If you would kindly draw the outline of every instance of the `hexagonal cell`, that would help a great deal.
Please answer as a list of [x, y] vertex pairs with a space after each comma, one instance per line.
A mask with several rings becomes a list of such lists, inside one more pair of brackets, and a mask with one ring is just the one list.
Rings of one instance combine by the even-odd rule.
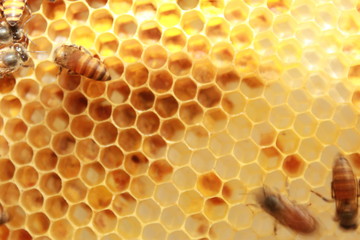
[[194, 98], [196, 94], [197, 88], [196, 84], [195, 84], [191, 78], [183, 78], [176, 80], [176, 81], [174, 85], [174, 92], [177, 98], [178, 98], [183, 101], [189, 100]]
[[216, 174], [212, 172], [210, 172], [199, 176], [198, 180], [197, 181], [197, 188], [200, 192], [203, 195], [207, 197], [213, 196], [217, 194], [220, 190], [222, 186], [222, 182]]
[[26, 208], [26, 210], [31, 211], [31, 212], [38, 211], [42, 208], [44, 200], [44, 198], [40, 191], [36, 189], [32, 189], [22, 192], [21, 201], [22, 206]]
[[168, 66], [170, 68], [169, 69], [174, 75], [181, 76], [185, 75], [189, 73], [192, 66], [192, 62], [191, 59], [186, 53], [182, 52], [178, 52], [171, 55], [170, 54]]
[[237, 114], [243, 111], [243, 110], [245, 106], [245, 100], [244, 95], [238, 92], [229, 92], [231, 93], [224, 94], [222, 100], [221, 104], [223, 109], [228, 113], [231, 114]]
[[118, 226], [117, 230], [120, 234], [122, 237], [129, 238], [135, 238], [139, 236], [141, 234], [142, 228], [141, 224], [138, 219], [134, 216], [130, 216], [128, 217], [122, 218], [119, 220], [118, 221]]
[[128, 98], [130, 94], [130, 89], [126, 83], [122, 81], [120, 82], [118, 82], [110, 83], [107, 90], [107, 94], [110, 101], [116, 104], [120, 104], [126, 101]]
[[73, 25], [79, 25], [83, 24], [87, 21], [89, 14], [89, 10], [87, 6], [84, 3], [80, 2], [74, 2], [67, 6], [66, 17], [69, 22]]
[[154, 161], [150, 166], [148, 171], [149, 176], [157, 183], [162, 182], [169, 180], [172, 175], [173, 169], [172, 167], [167, 161], [163, 160], [156, 160], [158, 161]]
[[205, 36], [201, 35], [193, 35], [195, 36], [191, 36], [188, 40], [187, 48], [187, 52], [195, 59], [197, 59], [206, 58], [208, 54], [211, 47], [209, 40]]
[[264, 31], [270, 28], [272, 24], [273, 19], [272, 18], [272, 14], [267, 8], [259, 7], [257, 8], [255, 8], [251, 13], [249, 17], [249, 23], [250, 25], [254, 30], [259, 32]]
[[352, 9], [352, 10], [344, 12], [341, 13], [339, 17], [338, 22], [339, 29], [348, 34], [354, 34], [358, 31], [359, 27], [360, 27], [358, 23], [360, 19], [359, 18], [358, 13], [359, 12], [354, 9]]
[[191, 11], [186, 12], [182, 15], [181, 22], [180, 24], [184, 31], [189, 35], [193, 35], [199, 33], [203, 30], [204, 26], [205, 20], [204, 16], [199, 11], [195, 10], [191, 10]]
[[183, 104], [180, 108], [180, 112], [179, 112], [181, 120], [182, 120], [187, 124], [194, 124], [199, 122], [202, 120], [203, 112], [202, 108], [199, 106], [197, 102], [190, 102], [186, 104]]
[[216, 86], [212, 86], [210, 87], [199, 89], [198, 96], [198, 100], [204, 107], [209, 108], [213, 107], [219, 104], [220, 101], [222, 96], [221, 92]]
[[226, 131], [218, 133], [217, 133], [211, 136], [209, 142], [209, 146], [211, 150], [214, 154], [218, 156], [222, 156], [227, 154], [232, 151], [235, 141], [229, 136], [228, 132], [224, 132]]
[[123, 152], [116, 146], [109, 146], [101, 149], [100, 158], [100, 160], [103, 166], [110, 169], [119, 167], [122, 163], [124, 156]]
[[280, 38], [284, 39], [287, 38], [292, 37], [295, 32], [297, 25], [297, 24], [293, 16], [287, 15], [278, 15], [274, 21], [273, 26], [273, 30], [276, 35]]
[[303, 112], [309, 109], [309, 106], [311, 106], [312, 99], [310, 97], [303, 89], [299, 89], [299, 90], [292, 91], [289, 96], [288, 103], [289, 105], [294, 111], [299, 112]]
[[177, 188], [184, 190], [193, 188], [196, 182], [196, 178], [197, 178], [196, 174], [193, 170], [188, 167], [183, 167], [174, 172], [173, 177], [172, 179]]
[[0, 200], [6, 205], [13, 205], [17, 204], [18, 200], [19, 200], [20, 194], [19, 190], [16, 184], [14, 183], [8, 182], [10, 183], [7, 183], [0, 185]]
[[267, 88], [264, 89], [264, 96], [271, 105], [276, 105], [283, 104], [287, 99], [288, 95], [288, 91], [282, 84], [275, 82], [265, 87]]
[[160, 185], [159, 185], [156, 187], [155, 194], [154, 196], [156, 201], [162, 206], [170, 206], [176, 204], [177, 200], [178, 202], [179, 192], [175, 186], [171, 183], [165, 183]]
[[96, 230], [97, 230], [101, 233], [106, 233], [113, 232], [116, 226], [117, 220], [117, 218], [114, 213], [110, 210], [105, 210], [98, 212], [94, 215], [93, 224]]
[[155, 185], [154, 184], [150, 178], [146, 176], [142, 176], [134, 178], [133, 178], [130, 184], [130, 191], [135, 198], [142, 199], [147, 198], [153, 195]]
[[70, 35], [71, 29], [69, 24], [65, 21], [61, 19], [56, 21], [55, 21], [50, 24], [49, 27], [48, 33], [49, 37], [53, 42], [58, 43], [66, 42], [68, 39]]
[[53, 239], [58, 240], [64, 239], [69, 239], [72, 237], [73, 233], [74, 230], [72, 225], [65, 219], [60, 219], [62, 220], [53, 221], [50, 228], [50, 233]]
[[37, 183], [39, 175], [36, 169], [30, 166], [25, 166], [17, 169], [15, 176], [15, 178], [19, 185], [23, 188], [29, 188], [35, 186]]
[[5, 138], [0, 136], [0, 157], [3, 156], [7, 155], [9, 152], [9, 144]]
[[181, 166], [187, 163], [188, 163], [191, 153], [191, 152], [188, 146], [181, 142], [180, 142], [169, 146], [167, 157], [170, 162], [174, 165], [179, 166]]
[[92, 216], [92, 210], [87, 204], [83, 203], [80, 203], [70, 206], [69, 213], [69, 219], [77, 226], [81, 226], [85, 225], [89, 223]]
[[95, 160], [97, 158], [99, 151], [100, 148], [96, 142], [92, 139], [83, 139], [85, 140], [80, 140], [76, 145], [76, 153], [80, 160], [84, 163]]
[[231, 41], [233, 46], [238, 50], [246, 49], [246, 48], [250, 46], [253, 40], [253, 34], [252, 30], [248, 25], [242, 24], [240, 25], [238, 25], [233, 28], [232, 29], [230, 33], [230, 39]]
[[[5, 75], [4, 77], [3, 75], [3, 80], [0, 84], [0, 93], [4, 94], [7, 93], [11, 92], [15, 86], [16, 82], [14, 76], [10, 75]], [[28, 88], [32, 86], [27, 86], [24, 84], [21, 84], [22, 81], [21, 80], [18, 84], [17, 88], [21, 88], [17, 90], [19, 91], [18, 92], [21, 98], [22, 98], [26, 97], [27, 91], [30, 91], [32, 90]], [[32, 100], [35, 96], [32, 95], [31, 92], [30, 92], [29, 97], [32, 98], [28, 100]], [[25, 81], [23, 82], [28, 81], [30, 80], [22, 80]], [[38, 88], [35, 90], [38, 91]], [[23, 85], [24, 85], [26, 86], [22, 86]], [[35, 84], [34, 87], [36, 86]], [[25, 93], [23, 92], [26, 91]], [[31, 82], [30, 83], [31, 85]], [[25, 89], [22, 89], [23, 88]]]
[[140, 86], [146, 83], [149, 73], [148, 69], [141, 63], [133, 63], [135, 64], [131, 64], [126, 68], [125, 72], [125, 76], [126, 80], [131, 86], [136, 87]]
[[112, 26], [113, 22], [113, 18], [111, 14], [108, 10], [104, 9], [100, 9], [100, 10], [95, 11], [91, 14], [90, 18], [90, 22], [91, 28], [97, 32], [105, 32], [110, 30]]
[[325, 53], [322, 52], [321, 49], [317, 49], [313, 48], [315, 49], [308, 49], [303, 52], [302, 57], [302, 62], [305, 67], [309, 70], [318, 70], [320, 65], [321, 66], [324, 65], [324, 60], [322, 57]]
[[197, 237], [206, 236], [206, 235], [208, 232], [210, 225], [209, 221], [200, 213], [198, 213], [187, 217], [185, 224], [185, 229], [187, 232], [187, 233], [193, 237]]
[[23, 108], [22, 113], [24, 120], [31, 124], [36, 124], [40, 123], [44, 120], [45, 116], [45, 111], [44, 107], [38, 102], [36, 101], [26, 104]]
[[53, 1], [49, 1], [43, 4], [42, 5], [43, 14], [49, 19], [52, 20], [61, 18], [64, 14], [66, 9], [66, 6], [64, 2], [62, 1], [57, 1], [51, 2]]
[[329, 174], [329, 172], [322, 164], [318, 162], [313, 162], [315, 163], [310, 163], [305, 171], [304, 176], [305, 180], [309, 183], [314, 187], [318, 186], [322, 186], [324, 184], [328, 174]]
[[281, 129], [285, 129], [291, 126], [293, 123], [295, 116], [295, 115], [287, 105], [281, 105], [273, 108], [270, 113], [270, 121], [276, 128]]
[[283, 164], [282, 163], [282, 168], [287, 176], [293, 178], [295, 178], [303, 175], [306, 165], [305, 161], [298, 155], [296, 154], [292, 155], [290, 155], [285, 158]]
[[282, 152], [286, 154], [293, 153], [296, 151], [299, 145], [300, 139], [298, 135], [291, 130], [284, 130], [277, 135], [276, 144], [277, 148]]
[[207, 146], [209, 139], [209, 135], [207, 131], [203, 127], [199, 126], [193, 126], [195, 127], [188, 128], [185, 134], [185, 142], [192, 148], [199, 148]]
[[244, 163], [248, 163], [254, 161], [256, 158], [259, 151], [259, 146], [256, 145], [253, 141], [249, 139], [245, 139], [236, 143], [233, 149], [233, 152], [236, 158], [240, 161]]
[[219, 69], [217, 73], [216, 80], [217, 85], [223, 90], [226, 91], [234, 90], [239, 86], [240, 80], [240, 75], [238, 71], [233, 67], [227, 67], [225, 68]]
[[74, 115], [78, 115], [85, 111], [86, 107], [87, 109], [88, 102], [87, 98], [81, 93], [76, 91], [74, 92], [68, 93], [65, 97], [64, 102], [63, 104], [65, 108], [69, 113]]
[[212, 63], [210, 60], [206, 59], [202, 60], [199, 60], [194, 63], [192, 71], [192, 75], [196, 81], [197, 80], [200, 83], [208, 83], [213, 81], [215, 77], [216, 73], [216, 68]]
[[[52, 53], [52, 43], [45, 37], [39, 37], [41, 38], [34, 39], [29, 45], [29, 52], [31, 57], [38, 60], [47, 60], [50, 56], [51, 51]], [[32, 71], [30, 70], [26, 70], [27, 72], [22, 73], [26, 75], [27, 75]]]
[[213, 221], [223, 219], [227, 213], [228, 209], [228, 206], [226, 202], [222, 199], [218, 197], [213, 197], [215, 198], [210, 198], [205, 201], [204, 209], [204, 213], [209, 219]]
[[12, 232], [10, 237], [15, 240], [31, 240], [32, 238], [32, 237], [26, 230], [22, 229], [19, 229]]
[[75, 135], [77, 137], [82, 138], [86, 137], [90, 135], [93, 129], [94, 125], [93, 121], [87, 116], [85, 115], [79, 115], [81, 116], [76, 116], [76, 117], [72, 119], [70, 127], [71, 133]]
[[65, 198], [69, 201], [73, 203], [76, 203], [81, 201], [85, 199], [86, 195], [88, 190], [86, 186], [80, 179], [76, 178], [68, 181], [64, 183], [63, 190], [63, 194]]
[[224, 15], [225, 19], [234, 24], [241, 22], [244, 22], [247, 18], [249, 14], [249, 9], [247, 5], [245, 3], [236, 1], [237, 0], [232, 0], [228, 2], [227, 3], [224, 9]]
[[279, 14], [287, 12], [290, 8], [290, 6], [292, 2], [291, 0], [268, 0], [267, 2], [267, 6], [270, 10], [276, 14]]
[[162, 44], [171, 52], [176, 52], [180, 51], [185, 47], [187, 39], [185, 35], [181, 29], [175, 28], [169, 28], [171, 29], [166, 29], [163, 34], [162, 40]]
[[[136, 32], [138, 25], [137, 27], [137, 22], [136, 20], [133, 16], [125, 14], [121, 14], [116, 20], [114, 26], [114, 33], [121, 38], [129, 38], [133, 36]], [[116, 1], [121, 4], [122, 3], [126, 3], [123, 1], [119, 2], [118, 0], [114, 0], [113, 2]], [[113, 11], [119, 10], [117, 9], [110, 9]]]
[[207, 19], [206, 24], [205, 32], [207, 36], [211, 41], [215, 42], [223, 40], [226, 40], [228, 37], [230, 32], [230, 28], [229, 24], [224, 18], [220, 17], [215, 17]]
[[81, 179], [87, 184], [91, 186], [97, 185], [101, 183], [104, 180], [105, 176], [105, 170], [100, 163], [94, 162], [96, 163], [92, 163], [84, 165], [82, 167], [80, 175]]
[[309, 136], [313, 134], [316, 130], [316, 128], [318, 124], [316, 120], [311, 113], [304, 113], [302, 114], [297, 115], [294, 124], [294, 130], [301, 136]]
[[78, 239], [82, 239], [85, 238], [89, 240], [93, 240], [97, 239], [96, 236], [96, 235], [93, 230], [88, 227], [83, 227], [85, 228], [79, 228], [75, 231], [74, 236], [74, 238]]
[[144, 23], [143, 21], [139, 27], [138, 32], [139, 39], [145, 44], [153, 44], [159, 41], [161, 37], [162, 33], [161, 28], [156, 21], [146, 21]]
[[305, 160], [309, 161], [313, 161], [319, 157], [323, 149], [323, 147], [321, 143], [315, 138], [307, 138], [302, 140], [299, 147], [298, 152]]
[[34, 234], [42, 234], [46, 233], [50, 225], [50, 221], [47, 216], [43, 213], [35, 213], [28, 216], [28, 220], [27, 224], [30, 231], [31, 232]]
[[276, 148], [272, 147], [268, 147], [260, 150], [260, 153], [258, 159], [259, 165], [267, 171], [271, 171], [276, 169], [279, 168], [280, 165], [282, 161], [282, 156], [281, 154]]
[[220, 178], [225, 179], [229, 179], [235, 177], [239, 174], [240, 169], [240, 165], [236, 159], [232, 156], [231, 155], [227, 155], [217, 159], [215, 168], [214, 168], [217, 175], [219, 175]]
[[[31, 79], [24, 79], [18, 82], [17, 81], [16, 89], [17, 93], [20, 97], [22, 99], [26, 101], [30, 101], [35, 99], [38, 96], [39, 92], [39, 84], [33, 80]], [[6, 93], [12, 90], [15, 84], [15, 81], [11, 81], [16, 79], [11, 78], [12, 80], [7, 79], [9, 78], [4, 78], [0, 85], [0, 90], [2, 93]]]
[[[174, 205], [164, 209], [162, 211], [160, 219], [161, 224], [169, 230], [175, 230], [179, 229], [184, 222], [185, 218], [185, 216], [184, 214], [178, 206]], [[173, 238], [169, 238], [167, 239], [171, 239], [175, 240]], [[185, 238], [180, 238], [183, 239]]]
[[[46, 107], [53, 108], [60, 106], [61, 103], [62, 105], [63, 95], [64, 95], [62, 89], [56, 84], [50, 84], [45, 86], [41, 89], [40, 98], [41, 103], [45, 105]], [[22, 95], [20, 94], [19, 94], [20, 96]]]
[[235, 56], [234, 63], [237, 69], [240, 73], [250, 73], [254, 72], [258, 69], [260, 58], [257, 52], [251, 49], [245, 49], [247, 50], [239, 51]]
[[245, 111], [247, 115], [252, 121], [256, 122], [260, 122], [265, 120], [268, 119], [270, 108], [270, 107], [266, 101], [262, 99], [256, 99], [248, 102], [246, 106]]
[[216, 159], [212, 152], [211, 152], [207, 149], [204, 149], [200, 150], [194, 151], [192, 156], [191, 157], [191, 167], [198, 173], [205, 173], [213, 169]]
[[313, 44], [316, 40], [318, 36], [321, 31], [317, 25], [316, 25], [312, 22], [309, 22], [305, 23], [298, 25], [296, 30], [297, 30], [295, 34], [296, 37], [304, 47], [304, 45], [307, 46]]
[[314, 116], [320, 119], [327, 119], [331, 118], [334, 112], [334, 104], [330, 99], [324, 98], [316, 98], [312, 106], [311, 111]]
[[250, 136], [250, 133], [253, 126], [249, 119], [244, 115], [240, 115], [230, 119], [228, 124], [227, 125], [227, 129], [230, 135], [231, 136], [237, 140], [244, 139]]
[[106, 235], [101, 238], [101, 240], [121, 240], [121, 239], [116, 233], [112, 233], [107, 235]]
[[103, 209], [109, 206], [112, 200], [113, 195], [112, 194], [108, 189], [107, 187], [101, 185], [97, 185], [96, 187], [90, 189], [87, 197], [88, 199], [88, 201], [91, 207], [95, 209]]
[[259, 165], [260, 164], [254, 163], [243, 166], [242, 168], [241, 168], [239, 177], [243, 180], [244, 184], [249, 187], [254, 186], [260, 186], [263, 182], [264, 172]]
[[327, 144], [331, 144], [336, 141], [337, 138], [339, 133], [339, 128], [337, 124], [336, 124], [332, 121], [323, 121], [325, 122], [320, 122], [316, 132], [316, 137], [323, 143]]
[[64, 157], [63, 157], [59, 159], [59, 162], [57, 168], [61, 176], [65, 178], [72, 178], [78, 176], [78, 174], [80, 170], [80, 163], [78, 159], [74, 156], [70, 156], [72, 155]]
[[351, 106], [343, 105], [341, 105], [336, 107], [334, 116], [333, 117], [333, 121], [341, 128], [348, 128], [354, 126], [356, 121], [357, 121], [357, 115], [354, 110]]
[[136, 199], [131, 195], [128, 193], [126, 192], [115, 196], [113, 201], [112, 203], [112, 207], [115, 211], [115, 212], [121, 216], [127, 215], [133, 213], [135, 210], [137, 203]]
[[164, 228], [160, 224], [156, 223], [151, 223], [153, 224], [146, 225], [143, 230], [142, 239], [147, 240], [155, 239], [157, 238], [161, 239], [165, 239], [165, 238], [167, 234]]
[[65, 199], [63, 197], [59, 196], [56, 196], [46, 199], [45, 206], [46, 213], [51, 217], [54, 218], [58, 218], [62, 217], [67, 213], [69, 206]]
[[155, 97], [153, 93], [147, 88], [140, 88], [142, 89], [138, 89], [132, 92], [130, 101], [135, 108], [139, 110], [146, 110], [152, 107], [154, 103]]
[[118, 170], [112, 171], [107, 174], [106, 181], [106, 186], [109, 187], [110, 190], [114, 192], [121, 192], [127, 189], [129, 185], [130, 179], [130, 177], [124, 170], [120, 169]]
[[277, 133], [275, 129], [268, 123], [266, 122], [265, 122], [258, 124], [254, 125], [252, 131], [251, 136], [255, 143], [256, 143], [261, 146], [266, 146], [271, 145], [274, 141]]
[[143, 146], [143, 150], [146, 155], [151, 158], [159, 158], [164, 156], [166, 152], [167, 147], [167, 143], [164, 140], [160, 135], [153, 135], [155, 136], [151, 136], [144, 139]]
[[185, 127], [183, 123], [180, 120], [176, 119], [171, 119], [163, 122], [161, 126], [160, 131], [161, 136], [162, 136], [168, 140], [173, 141], [181, 140], [184, 135], [185, 131]]
[[138, 61], [140, 59], [143, 52], [143, 48], [141, 43], [138, 41], [134, 39], [128, 39], [130, 40], [125, 40], [121, 43], [119, 51], [119, 55], [124, 62], [129, 63], [134, 63]]
[[243, 78], [240, 84], [240, 89], [243, 94], [250, 98], [254, 98], [260, 96], [263, 92], [264, 88], [264, 84], [263, 80], [260, 76], [251, 74]]
[[57, 109], [55, 109], [48, 112], [46, 119], [46, 122], [50, 129], [57, 132], [60, 131], [62, 131], [66, 129], [69, 123], [69, 117], [67, 113], [61, 108]]
[[172, 86], [173, 82], [173, 79], [171, 74], [166, 70], [158, 70], [160, 71], [155, 71], [151, 72], [149, 82], [151, 89], [158, 93], [163, 93], [169, 91]]
[[[9, 119], [6, 123], [4, 127], [4, 131], [8, 139], [14, 141], [18, 141], [24, 138], [26, 134], [27, 130], [27, 126], [26, 125], [22, 120], [17, 118], [12, 118], [14, 119]], [[4, 141], [6, 141], [5, 138]]]
[[160, 24], [161, 24], [166, 27], [171, 27], [176, 25], [179, 23], [181, 15], [181, 11], [180, 10], [175, 4], [169, 3], [165, 3], [161, 5], [158, 11], [158, 15], [157, 18]]
[[192, 190], [191, 190], [181, 193], [179, 199], [178, 204], [182, 211], [188, 214], [193, 213], [200, 211], [203, 207], [204, 202], [204, 198], [196, 191]]
[[118, 142], [121, 148], [126, 151], [132, 151], [136, 150], [141, 146], [142, 138], [142, 137], [139, 132], [135, 129], [131, 128], [132, 129], [127, 129], [120, 132], [118, 136]]
[[112, 116], [115, 123], [118, 127], [128, 127], [134, 124], [136, 119], [136, 111], [131, 107], [133, 106], [125, 104], [127, 105], [121, 105], [115, 108], [113, 112], [113, 116]]
[[138, 152], [137, 153], [133, 153], [126, 156], [124, 165], [127, 172], [131, 174], [132, 175], [139, 175], [145, 173], [147, 170], [149, 165], [149, 161], [142, 153]]
[[44, 35], [45, 32], [47, 28], [47, 22], [43, 15], [41, 14], [33, 14], [31, 18], [26, 21], [28, 21], [27, 24], [24, 24], [24, 30], [26, 33], [28, 35], [32, 37], [36, 37]]
[[[121, 77], [124, 71], [124, 64], [119, 58], [114, 56], [109, 56], [111, 57], [107, 57], [103, 62], [105, 65], [111, 77], [111, 79], [116, 79]], [[110, 100], [113, 100], [113, 96], [108, 93]], [[114, 83], [109, 86], [118, 86], [119, 84], [115, 83]], [[92, 89], [96, 92], [100, 92], [94, 89]], [[115, 94], [115, 96], [116, 101], [117, 99]], [[117, 47], [117, 42], [116, 45]], [[112, 93], [111, 91], [110, 93]], [[120, 84], [121, 85], [121, 82]]]
[[118, 132], [117, 128], [110, 122], [104, 122], [97, 125], [96, 126], [94, 130], [94, 138], [99, 144], [103, 145], [107, 145], [112, 143], [115, 142], [116, 138], [117, 138]]
[[213, 132], [217, 132], [223, 130], [227, 124], [227, 115], [220, 109], [211, 109], [205, 113], [203, 121], [204, 125], [209, 131]]
[[168, 57], [167, 55], [167, 51], [160, 45], [152, 45], [145, 49], [144, 53], [142, 57], [145, 64], [147, 66], [150, 68], [157, 69], [163, 67], [166, 62]]
[[54, 194], [59, 193], [62, 187], [62, 181], [60, 177], [55, 173], [49, 173], [41, 176], [39, 184], [41, 191], [47, 195], [51, 195]]
[[98, 99], [91, 102], [89, 108], [89, 114], [94, 120], [98, 121], [102, 121], [107, 119], [111, 116], [112, 110], [112, 105], [107, 100], [102, 98], [103, 99]]
[[100, 81], [94, 81], [91, 79], [84, 78], [82, 87], [83, 91], [87, 96], [87, 97], [92, 98], [100, 97], [100, 96], [104, 95], [104, 93], [106, 89], [105, 83]]
[[327, 93], [328, 91], [329, 85], [327, 81], [327, 80], [329, 77], [330, 76], [326, 73], [313, 73], [315, 74], [311, 74], [308, 78], [306, 86], [309, 92], [312, 96], [321, 96]]
[[344, 130], [340, 130], [340, 132], [338, 132], [337, 145], [342, 149], [347, 152], [352, 152], [357, 150], [355, 150], [357, 147], [357, 142], [360, 138], [360, 134], [352, 129], [346, 129]]
[[297, 40], [283, 40], [277, 47], [277, 53], [280, 59], [285, 63], [293, 63], [298, 62], [301, 57], [302, 53], [303, 55], [307, 56], [303, 53], [302, 52], [302, 48], [300, 44]]
[[10, 156], [11, 160], [18, 164], [25, 164], [31, 162], [31, 161], [33, 157], [33, 151], [31, 147], [25, 142], [17, 142], [19, 143], [14, 143], [10, 149]]
[[154, 200], [150, 199], [147, 199], [139, 202], [137, 207], [136, 214], [140, 220], [144, 223], [152, 222], [158, 219], [160, 215], [160, 207]]
[[0, 159], [0, 181], [6, 181], [12, 179], [13, 175], [14, 177], [15, 167], [12, 162], [8, 159]]
[[10, 95], [6, 95], [8, 96], [5, 96], [1, 99], [0, 104], [1, 109], [0, 112], [3, 116], [11, 118], [16, 117], [19, 113], [22, 106], [20, 101], [17, 97]]
[[257, 34], [253, 42], [254, 47], [255, 49], [258, 53], [259, 54], [263, 56], [269, 56], [269, 57], [274, 55], [276, 51], [276, 49], [279, 43], [277, 37], [271, 32], [267, 31], [265, 32]]

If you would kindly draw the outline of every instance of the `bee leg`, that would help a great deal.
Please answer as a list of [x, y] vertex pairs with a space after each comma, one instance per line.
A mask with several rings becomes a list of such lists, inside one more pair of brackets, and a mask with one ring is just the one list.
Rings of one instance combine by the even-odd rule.
[[323, 196], [319, 193], [316, 192], [312, 190], [310, 191], [322, 199], [326, 202], [334, 202], [334, 200], [332, 199], [328, 199]]
[[275, 221], [274, 224], [274, 230], [273, 228], [274, 236], [278, 235], [277, 234], [277, 221]]

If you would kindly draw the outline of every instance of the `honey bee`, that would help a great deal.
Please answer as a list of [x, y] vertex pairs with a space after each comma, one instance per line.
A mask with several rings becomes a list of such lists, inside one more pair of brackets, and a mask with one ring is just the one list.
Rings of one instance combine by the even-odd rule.
[[74, 73], [79, 74], [86, 77], [91, 79], [103, 81], [111, 79], [110, 75], [105, 66], [99, 59], [93, 56], [83, 48], [75, 45], [63, 45], [59, 47], [59, 48], [55, 50], [54, 60], [59, 66], [67, 69]]
[[256, 200], [263, 210], [273, 217], [281, 224], [289, 228], [298, 233], [303, 234], [310, 234], [316, 231], [318, 227], [318, 223], [305, 207], [294, 203], [279, 194], [276, 193], [267, 187], [264, 186], [260, 192], [256, 196]]
[[358, 225], [357, 221], [358, 209], [358, 201], [359, 191], [356, 178], [348, 161], [344, 156], [340, 155], [335, 159], [333, 170], [333, 177], [331, 185], [331, 195], [333, 200], [324, 197], [318, 193], [311, 191], [323, 199], [324, 201], [331, 202], [335, 201], [336, 207], [336, 212], [335, 221], [339, 221], [340, 227], [346, 230], [356, 229]]
[[26, 7], [26, 0], [3, 0], [2, 3], [3, 13], [6, 20], [11, 27], [15, 27], [19, 22], [23, 15], [23, 13]]
[[24, 64], [28, 59], [29, 58], [27, 53], [23, 45], [16, 43], [8, 47], [6, 47], [0, 50], [0, 75], [10, 74], [11, 73], [17, 70], [22, 66], [24, 66]]

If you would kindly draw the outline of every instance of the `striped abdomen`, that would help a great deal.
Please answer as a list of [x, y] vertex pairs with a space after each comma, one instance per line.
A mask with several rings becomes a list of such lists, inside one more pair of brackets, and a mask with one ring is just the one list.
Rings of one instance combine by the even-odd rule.
[[341, 156], [335, 160], [335, 163], [333, 169], [333, 180], [332, 185], [333, 197], [338, 201], [348, 200], [352, 200], [356, 201], [357, 197], [357, 182], [351, 167], [349, 163], [346, 158], [345, 158]]
[[8, 22], [10, 26], [15, 26], [19, 21], [23, 13], [25, 8], [26, 0], [3, 0], [2, 5], [3, 5], [3, 9], [6, 21]]

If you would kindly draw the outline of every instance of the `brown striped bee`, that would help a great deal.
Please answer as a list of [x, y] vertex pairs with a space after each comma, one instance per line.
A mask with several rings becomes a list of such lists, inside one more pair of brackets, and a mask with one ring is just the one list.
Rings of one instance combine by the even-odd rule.
[[258, 203], [262, 208], [266, 212], [276, 219], [281, 224], [289, 228], [298, 233], [303, 234], [309, 234], [313, 233], [317, 230], [318, 226], [318, 222], [316, 220], [309, 212], [305, 207], [294, 203], [279, 194], [264, 186], [260, 192], [256, 195], [256, 199]]
[[358, 203], [359, 191], [358, 184], [350, 164], [347, 159], [343, 155], [339, 155], [335, 160], [333, 168], [333, 177], [331, 185], [332, 200], [328, 199], [318, 193], [311, 191], [320, 197], [325, 201], [330, 202], [335, 201], [336, 207], [336, 212], [335, 221], [339, 221], [340, 227], [347, 230], [355, 230], [358, 225], [357, 221], [358, 209]]
[[63, 45], [55, 50], [54, 60], [60, 67], [68, 69], [71, 72], [76, 73], [91, 79], [103, 81], [109, 80], [111, 79], [110, 75], [105, 66], [99, 59], [93, 56], [83, 48], [75, 45]]
[[2, 3], [3, 13], [6, 20], [11, 27], [15, 27], [19, 22], [23, 15], [23, 13], [26, 7], [26, 0], [2, 0]]
[[27, 53], [23, 45], [16, 43], [8, 47], [1, 49], [0, 54], [0, 76], [7, 74], [9, 74], [17, 70], [22, 66], [24, 66], [24, 64], [28, 59], [29, 58]]

